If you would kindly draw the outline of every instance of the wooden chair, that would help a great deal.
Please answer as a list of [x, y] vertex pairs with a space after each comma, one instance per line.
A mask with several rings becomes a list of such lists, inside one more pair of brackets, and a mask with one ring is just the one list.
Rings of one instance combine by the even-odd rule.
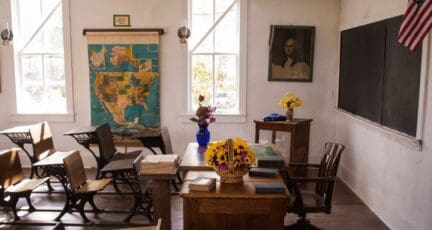
[[[163, 127], [161, 130], [161, 135], [163, 142], [163, 148], [161, 148], [161, 150], [163, 154], [174, 154], [171, 142], [171, 140], [168, 129], [167, 127]], [[171, 182], [171, 183], [177, 193], [179, 190], [176, 182], [174, 178]], [[177, 171], [176, 175], [180, 183], [184, 183], [183, 182], [178, 171]]]
[[[17, 214], [16, 205], [20, 197], [24, 197], [28, 203], [30, 212], [34, 211], [35, 209], [31, 202], [30, 196], [32, 191], [40, 185], [48, 181], [48, 177], [37, 179], [24, 179], [25, 177], [23, 173], [19, 157], [16, 148], [0, 152], [0, 206], [10, 207], [12, 209], [14, 216], [14, 220], [19, 220], [20, 218]], [[7, 201], [4, 199], [9, 195], [9, 200]]]
[[[100, 153], [98, 161], [98, 167], [97, 178], [100, 178], [102, 169], [111, 161], [123, 160], [127, 159], [130, 160], [130, 164], [127, 164], [128, 167], [124, 170], [129, 170], [133, 169], [130, 166], [135, 158], [143, 152], [140, 150], [127, 153], [121, 153], [116, 150], [113, 138], [113, 134], [109, 125], [106, 123], [96, 128], [96, 132], [98, 140], [99, 150]], [[117, 176], [112, 174], [111, 176], [113, 180], [113, 184], [116, 190], [119, 191], [117, 184]], [[117, 173], [123, 173], [120, 169]], [[103, 175], [104, 177], [107, 175]]]
[[[96, 206], [94, 202], [94, 197], [97, 192], [103, 190], [112, 180], [107, 178], [96, 180], [88, 180], [85, 173], [84, 168], [83, 162], [79, 152], [75, 150], [75, 152], [71, 154], [63, 159], [65, 168], [70, 185], [70, 189], [69, 193], [71, 202], [71, 208], [77, 209], [85, 222], [89, 222], [89, 220], [86, 216], [84, 212], [84, 206], [88, 201], [95, 211], [100, 211]], [[61, 215], [57, 218], [60, 219]]]
[[[331, 205], [334, 187], [339, 163], [344, 146], [340, 144], [328, 142], [325, 145], [324, 152], [320, 164], [296, 163], [289, 164], [289, 168], [314, 168], [319, 170], [317, 176], [311, 177], [289, 177], [287, 174], [288, 171], [284, 171], [286, 180], [285, 182], [289, 190], [293, 196], [287, 209], [287, 213], [295, 213], [300, 217], [296, 224], [284, 228], [287, 229], [319, 229], [310, 224], [309, 220], [306, 219], [306, 213], [318, 213], [322, 212], [328, 214], [331, 212]], [[311, 182], [315, 183], [315, 190], [311, 192], [300, 190], [298, 184], [307, 182]]]
[[[32, 126], [29, 131], [32, 143], [33, 153], [33, 158], [35, 159], [35, 163], [51, 155], [58, 153], [58, 152], [54, 146], [52, 135], [50, 128], [47, 122], [38, 123]], [[48, 175], [44, 171], [40, 172], [32, 165], [32, 172], [33, 169], [37, 177], [42, 178], [40, 177], [45, 177]], [[47, 183], [49, 190], [52, 191], [53, 189], [48, 179]]]

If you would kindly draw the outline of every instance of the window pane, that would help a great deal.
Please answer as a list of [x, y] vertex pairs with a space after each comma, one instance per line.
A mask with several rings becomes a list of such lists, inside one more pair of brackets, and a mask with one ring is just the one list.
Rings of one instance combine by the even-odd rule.
[[236, 3], [220, 22], [215, 29], [215, 52], [233, 53], [237, 53], [238, 48], [237, 47], [238, 42], [237, 9], [237, 5]]
[[62, 9], [63, 8], [59, 7], [49, 20], [48, 20], [43, 29], [44, 38], [45, 50], [47, 52], [63, 52], [63, 26], [62, 13]]
[[215, 58], [215, 104], [219, 112], [230, 112], [236, 110], [237, 93], [236, 95], [237, 85], [236, 55], [216, 55]]
[[222, 15], [235, 0], [216, 0], [215, 3], [215, 10], [216, 20]]
[[64, 60], [63, 55], [45, 55], [44, 58], [44, 67], [46, 79], [48, 81], [55, 81], [63, 84], [64, 86], [65, 77], [64, 72], [65, 74], [64, 67]]
[[35, 31], [46, 16], [54, 9], [55, 5], [62, 0], [19, 0], [18, 5], [19, 21], [21, 38], [25, 40], [29, 39], [30, 35], [35, 32]]
[[[63, 40], [62, 11], [61, 6], [55, 12], [46, 22], [43, 27], [29, 43], [22, 52], [26, 53], [39, 53], [50, 52], [63, 53]], [[34, 31], [36, 28], [33, 28]]]
[[27, 107], [29, 107], [33, 109], [37, 107], [41, 107], [44, 93], [44, 88], [42, 82], [40, 83], [32, 83], [28, 82], [24, 84], [24, 97], [23, 104]]
[[[205, 34], [211, 27], [214, 21], [213, 8], [213, 0], [192, 0], [192, 19], [191, 44], [195, 45], [196, 43], [200, 41]], [[208, 41], [211, 42], [212, 44], [212, 41]]]
[[49, 85], [47, 88], [47, 94], [46, 96], [47, 100], [45, 104], [46, 105], [48, 106], [45, 112], [48, 113], [66, 113], [66, 94], [64, 84], [57, 84], [53, 85]]
[[214, 52], [213, 45], [213, 32], [209, 34], [203, 42], [199, 45], [195, 51], [195, 53], [209, 53], [209, 54]]
[[22, 69], [21, 67], [23, 79], [25, 81], [41, 81], [43, 80], [42, 69], [42, 57], [39, 55], [22, 55], [21, 61]]
[[198, 95], [204, 95], [205, 99], [204, 104], [210, 104], [213, 100], [213, 70], [212, 55], [192, 55], [192, 90], [191, 99], [192, 107], [195, 111], [198, 105]]

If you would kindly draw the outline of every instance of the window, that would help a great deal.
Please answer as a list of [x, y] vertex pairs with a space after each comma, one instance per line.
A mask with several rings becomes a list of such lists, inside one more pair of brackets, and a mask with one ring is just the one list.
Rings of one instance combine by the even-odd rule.
[[14, 22], [15, 34], [19, 36], [15, 41], [15, 56], [17, 101], [16, 109], [18, 114], [65, 114], [71, 111], [72, 104], [67, 95], [71, 91], [66, 88], [68, 81], [66, 71], [71, 66], [65, 64], [65, 47], [69, 47], [69, 39], [65, 39], [64, 35], [68, 34], [68, 24], [63, 19], [68, 17], [68, 1], [63, 0], [16, 0], [14, 6]]
[[194, 111], [198, 105], [198, 95], [204, 95], [206, 100], [203, 104], [209, 104], [217, 107], [217, 113], [222, 114], [241, 114], [244, 110], [241, 105], [243, 91], [242, 88], [242, 76], [245, 74], [241, 67], [244, 63], [246, 49], [242, 49], [246, 42], [240, 44], [240, 41], [245, 41], [243, 34], [245, 34], [245, 26], [240, 26], [245, 16], [240, 8], [245, 8], [246, 0], [189, 0], [190, 17], [191, 25], [191, 38], [189, 42], [189, 74], [190, 78], [189, 93], [189, 111]]

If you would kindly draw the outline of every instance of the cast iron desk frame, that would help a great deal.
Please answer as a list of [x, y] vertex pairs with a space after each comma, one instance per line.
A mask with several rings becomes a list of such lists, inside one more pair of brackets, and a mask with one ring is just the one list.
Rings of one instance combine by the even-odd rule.
[[[28, 157], [32, 165], [38, 161], [34, 156], [34, 155], [29, 153], [24, 147], [25, 144], [32, 144], [32, 140], [29, 129], [30, 129], [30, 126], [17, 126], [12, 128], [1, 131], [0, 130], [0, 134], [2, 134], [8, 137], [11, 141], [12, 142], [22, 149]], [[33, 177], [35, 173], [35, 168], [31, 166], [31, 171], [30, 178], [34, 178]]]
[[[104, 167], [100, 154], [98, 155], [89, 147], [92, 145], [98, 145], [99, 141], [96, 132], [96, 127], [92, 126], [90, 127], [86, 127], [76, 128], [69, 131], [64, 134], [72, 137], [80, 144], [84, 147], [92, 154], [95, 159], [97, 163], [97, 173], [96, 178], [99, 178], [101, 169]], [[135, 138], [140, 140], [142, 144], [154, 154], [156, 155], [158, 153], [152, 147], [159, 147], [163, 154], [165, 150], [160, 143], [163, 143], [162, 138], [159, 132], [141, 132], [129, 137]], [[121, 136], [122, 140], [126, 138], [126, 136]], [[139, 135], [136, 137], [134, 136]]]
[[64, 165], [63, 159], [75, 151], [70, 151], [68, 152], [58, 152], [47, 157], [33, 164], [34, 168], [42, 168], [46, 175], [56, 177], [62, 185], [66, 196], [65, 204], [61, 212], [55, 219], [55, 221], [59, 221], [64, 214], [71, 211], [73, 205], [71, 199], [71, 192], [68, 187], [69, 184], [66, 171]]

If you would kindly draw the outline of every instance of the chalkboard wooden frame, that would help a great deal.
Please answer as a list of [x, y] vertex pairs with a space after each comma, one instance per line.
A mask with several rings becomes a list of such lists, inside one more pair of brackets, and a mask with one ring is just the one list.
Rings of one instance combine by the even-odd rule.
[[395, 17], [389, 19], [341, 31], [341, 46], [339, 84], [339, 96], [338, 107], [349, 112], [416, 138], [419, 101], [421, 66], [421, 47], [413, 53], [396, 41], [398, 30], [403, 17]]

